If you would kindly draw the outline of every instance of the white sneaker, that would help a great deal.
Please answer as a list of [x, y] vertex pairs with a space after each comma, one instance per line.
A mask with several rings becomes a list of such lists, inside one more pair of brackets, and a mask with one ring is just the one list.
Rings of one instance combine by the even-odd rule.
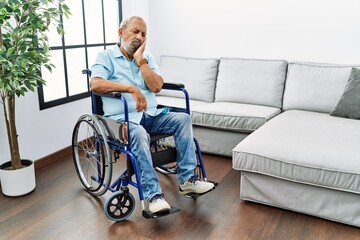
[[194, 176], [179, 186], [180, 192], [182, 194], [195, 193], [200, 194], [205, 193], [215, 188], [215, 186], [213, 183], [209, 182], [200, 181], [197, 176]]
[[161, 195], [156, 195], [156, 196], [152, 198], [149, 202], [149, 211], [153, 213], [166, 211], [171, 209], [171, 207]]

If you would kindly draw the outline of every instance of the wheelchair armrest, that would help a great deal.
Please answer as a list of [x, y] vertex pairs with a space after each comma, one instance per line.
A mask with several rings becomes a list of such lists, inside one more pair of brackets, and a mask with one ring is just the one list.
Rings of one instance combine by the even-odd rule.
[[121, 92], [112, 92], [102, 93], [98, 93], [92, 92], [94, 95], [102, 97], [115, 98], [119, 98], [117, 99], [121, 98]]
[[162, 89], [176, 90], [179, 89], [179, 90], [185, 88], [185, 85], [180, 83], [165, 83], [167, 82], [163, 83]]
[[185, 102], [186, 106], [185, 111], [186, 113], [190, 114], [190, 104], [189, 95], [185, 88], [185, 85], [181, 83], [170, 83], [164, 82], [166, 83], [163, 83], [162, 89], [166, 90], [170, 90], [181, 91], [184, 93], [185, 98]]

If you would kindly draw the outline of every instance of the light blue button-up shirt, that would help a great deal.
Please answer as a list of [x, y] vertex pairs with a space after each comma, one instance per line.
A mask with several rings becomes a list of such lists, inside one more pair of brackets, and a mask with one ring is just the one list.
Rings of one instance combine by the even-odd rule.
[[[155, 94], [149, 90], [136, 63], [135, 59], [131, 60], [127, 59], [121, 52], [119, 47], [116, 44], [112, 49], [108, 49], [98, 54], [95, 64], [91, 67], [92, 77], [98, 77], [125, 84], [131, 84], [139, 88], [147, 100], [147, 109], [146, 113], [151, 116], [155, 116], [163, 112], [167, 112], [167, 109], [157, 109], [157, 102]], [[104, 116], [117, 120], [124, 120], [124, 108], [121, 100], [102, 97]], [[128, 104], [129, 121], [139, 124], [143, 115], [143, 111], [139, 112], [136, 111], [136, 103], [131, 94], [129, 93], [122, 93]], [[155, 72], [160, 75], [160, 71], [153, 56], [148, 52], [144, 52], [144, 57], [148, 62], [148, 66]]]

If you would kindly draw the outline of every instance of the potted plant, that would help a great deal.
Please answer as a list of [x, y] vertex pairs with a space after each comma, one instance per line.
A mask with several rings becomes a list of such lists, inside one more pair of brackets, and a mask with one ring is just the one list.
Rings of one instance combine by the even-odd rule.
[[[33, 162], [28, 160], [21, 160], [16, 126], [15, 111], [15, 101], [17, 97], [24, 96], [26, 92], [35, 90], [39, 83], [45, 83], [40, 74], [41, 65], [45, 67], [50, 71], [55, 66], [50, 62], [49, 47], [49, 41], [47, 37], [51, 24], [55, 25], [59, 34], [63, 34], [63, 28], [60, 19], [61, 14], [67, 17], [70, 13], [69, 9], [63, 0], [0, 0], [0, 101], [3, 106], [6, 127], [11, 161], [5, 163], [0, 166], [0, 175], [1, 187], [4, 194], [8, 196], [18, 196], [26, 194], [35, 189], [35, 174]], [[30, 179], [28, 179], [21, 174], [29, 175]]]

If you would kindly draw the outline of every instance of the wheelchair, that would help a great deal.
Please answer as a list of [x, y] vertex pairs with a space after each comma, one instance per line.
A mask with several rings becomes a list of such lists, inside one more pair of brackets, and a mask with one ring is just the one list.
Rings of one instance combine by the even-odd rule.
[[[142, 208], [142, 216], [146, 218], [156, 218], [175, 213], [181, 210], [172, 206], [169, 211], [153, 213], [146, 209], [136, 160], [134, 155], [131, 151], [130, 140], [130, 135], [127, 129], [129, 125], [128, 108], [126, 100], [119, 92], [112, 92], [104, 94], [98, 94], [91, 91], [92, 110], [92, 114], [83, 114], [78, 120], [74, 128], [72, 138], [73, 159], [76, 171], [81, 183], [88, 192], [95, 196], [100, 196], [104, 194], [109, 190], [112, 194], [107, 199], [104, 205], [104, 211], [107, 217], [113, 221], [121, 221], [125, 220], [133, 213], [135, 206], [135, 201], [134, 197], [129, 190], [129, 185], [137, 188]], [[176, 174], [176, 159], [177, 153], [176, 148], [169, 144], [163, 144], [164, 139], [171, 138], [171, 134], [151, 135], [151, 149], [153, 166], [160, 172], [164, 174]], [[115, 124], [103, 116], [102, 104], [101, 97], [106, 97], [115, 98], [121, 100], [125, 110], [125, 120], [122, 122], [115, 122]], [[198, 175], [200, 179], [214, 183], [217, 187], [217, 182], [207, 180], [205, 169], [198, 141], [194, 138], [197, 160], [197, 166], [194, 174]], [[183, 84], [164, 83], [163, 89], [182, 91], [185, 96], [186, 109], [170, 108], [170, 110], [177, 111], [183, 111], [190, 115], [189, 96]], [[126, 154], [126, 170], [112, 182], [113, 163], [119, 160], [120, 154]], [[184, 196], [195, 199], [202, 194], [189, 193]], [[82, 72], [90, 77], [92, 72], [86, 68]], [[114, 131], [117, 127], [118, 131]]]

